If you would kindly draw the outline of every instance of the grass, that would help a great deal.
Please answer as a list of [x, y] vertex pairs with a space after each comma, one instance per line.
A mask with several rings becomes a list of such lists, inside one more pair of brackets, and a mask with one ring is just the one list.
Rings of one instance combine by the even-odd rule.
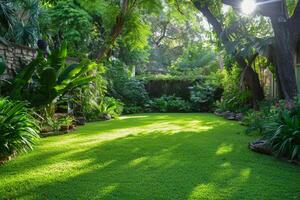
[[230, 122], [209, 114], [142, 114], [123, 117], [118, 120], [88, 124], [72, 134], [42, 139], [34, 151], [18, 157], [0, 168], [0, 199], [121, 199], [173, 199], [238, 199], [270, 199], [274, 200], [291, 199], [300, 199], [300, 168], [291, 164], [283, 162], [271, 157], [254, 153], [248, 150], [247, 144], [252, 138], [243, 134], [243, 127], [234, 122]]

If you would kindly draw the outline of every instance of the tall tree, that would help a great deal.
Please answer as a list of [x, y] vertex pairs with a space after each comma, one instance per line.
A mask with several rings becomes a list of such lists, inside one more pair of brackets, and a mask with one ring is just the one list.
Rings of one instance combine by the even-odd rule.
[[[276, 72], [279, 84], [280, 89], [285, 99], [290, 100], [297, 95], [297, 87], [295, 71], [295, 59], [300, 40], [300, 1], [298, 0], [295, 7], [294, 11], [291, 17], [289, 17], [287, 3], [285, 0], [281, 0], [272, 2], [264, 0], [260, 0], [258, 6], [256, 13], [270, 18], [274, 32], [275, 44], [274, 43], [275, 49], [275, 60]], [[234, 0], [223, 0], [223, 4], [224, 3], [233, 7], [239, 11], [241, 2], [242, 1]]]
[[234, 59], [238, 65], [243, 71], [242, 75], [243, 75], [244, 82], [251, 92], [252, 95], [253, 105], [256, 106], [258, 101], [264, 100], [264, 93], [260, 83], [258, 74], [253, 70], [252, 65], [257, 55], [257, 52], [255, 52], [250, 56], [246, 57], [242, 55], [240, 51], [236, 50], [232, 51], [231, 47], [235, 45], [236, 41], [228, 34], [225, 25], [216, 17], [221, 14], [219, 13], [214, 14], [211, 10], [214, 10], [218, 2], [214, 2], [203, 0], [194, 0], [193, 2], [195, 6], [206, 18], [209, 24], [212, 26], [214, 31], [218, 37], [220, 42], [222, 43], [227, 53], [231, 54]]

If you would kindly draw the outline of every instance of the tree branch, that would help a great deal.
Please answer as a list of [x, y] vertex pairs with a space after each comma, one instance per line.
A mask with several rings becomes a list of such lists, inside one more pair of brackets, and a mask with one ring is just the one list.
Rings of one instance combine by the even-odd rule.
[[195, 1], [193, 2], [195, 6], [206, 18], [208, 22], [208, 23], [212, 25], [215, 32], [217, 33], [218, 37], [221, 37], [221, 35], [223, 31], [222, 25], [221, 24], [217, 19], [212, 13], [209, 9], [208, 4], [205, 4], [203, 7], [199, 1]]
[[125, 22], [126, 15], [128, 10], [128, 1], [130, 0], [122, 0], [122, 3], [120, 12], [116, 18], [116, 22], [115, 24], [112, 28], [110, 34], [102, 46], [99, 50], [96, 57], [98, 61], [100, 61], [107, 55], [111, 48], [111, 47], [115, 42], [118, 37], [121, 33], [123, 29]]
[[154, 41], [156, 46], [159, 46], [162, 40], [166, 37], [167, 27], [169, 23], [167, 22], [168, 23], [164, 23], [163, 26], [162, 33], [160, 37], [159, 37], [157, 41]]
[[258, 56], [259, 54], [257, 51], [254, 55], [253, 54], [249, 60], [248, 58], [248, 66], [251, 66], [252, 64]]

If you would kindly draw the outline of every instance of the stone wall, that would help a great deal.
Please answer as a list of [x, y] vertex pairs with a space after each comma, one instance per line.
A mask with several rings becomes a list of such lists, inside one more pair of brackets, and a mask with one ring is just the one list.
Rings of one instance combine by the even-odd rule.
[[36, 57], [37, 53], [38, 52], [34, 49], [24, 46], [14, 44], [6, 42], [0, 42], [0, 57], [5, 60], [4, 61], [6, 65], [6, 71], [2, 78], [8, 79], [14, 76], [18, 70], [19, 69], [27, 64]]

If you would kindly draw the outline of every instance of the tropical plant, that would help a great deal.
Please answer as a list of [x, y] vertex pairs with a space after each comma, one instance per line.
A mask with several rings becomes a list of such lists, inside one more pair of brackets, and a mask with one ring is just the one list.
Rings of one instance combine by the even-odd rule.
[[291, 159], [300, 159], [300, 104], [298, 103], [297, 105], [291, 108], [289, 106], [287, 107], [280, 108], [276, 118], [265, 125], [264, 130], [265, 137], [268, 138], [272, 146], [274, 152], [279, 156], [285, 156]]
[[18, 99], [25, 100], [29, 101], [32, 106], [44, 106], [48, 104], [52, 103], [60, 97], [73, 89], [77, 87], [85, 85], [89, 83], [94, 79], [94, 75], [88, 75], [88, 73], [98, 65], [93, 62], [88, 61], [84, 61], [78, 64], [73, 64], [69, 66], [66, 65], [67, 50], [66, 45], [62, 45], [59, 49], [55, 51], [50, 55], [47, 58], [40, 54], [19, 73], [14, 80], [11, 95], [12, 99]]
[[120, 116], [122, 114], [123, 110], [123, 103], [116, 99], [111, 97], [104, 97], [104, 98], [97, 101], [97, 99], [93, 100], [91, 99], [90, 101], [91, 105], [87, 108], [84, 109], [84, 114], [89, 121], [99, 120], [104, 119], [116, 118]]
[[0, 154], [3, 156], [9, 156], [15, 153], [22, 152], [26, 152], [32, 149], [33, 145], [37, 138], [39, 138], [38, 131], [39, 133], [39, 128], [34, 118], [31, 116], [30, 111], [26, 108], [24, 103], [11, 101], [7, 99], [1, 98], [0, 101]]
[[74, 117], [68, 115], [66, 116], [53, 116], [48, 114], [44, 117], [42, 117], [40, 123], [42, 128], [42, 132], [51, 132], [51, 131], [55, 132], [59, 132], [64, 126], [68, 128], [66, 128], [68, 131], [69, 126], [71, 126], [72, 125], [74, 121]]
[[109, 115], [113, 118], [115, 118], [119, 117], [122, 113], [123, 109], [123, 103], [116, 99], [111, 97], [105, 97], [101, 103], [97, 106], [95, 107], [98, 108], [98, 111], [105, 115]]
[[30, 46], [34, 46], [38, 38], [39, 27], [38, 18], [40, 11], [40, 6], [38, 0], [17, 0], [13, 1], [7, 0], [0, 0], [0, 17], [1, 25], [0, 32], [2, 36], [6, 39], [13, 42], [24, 45]]

